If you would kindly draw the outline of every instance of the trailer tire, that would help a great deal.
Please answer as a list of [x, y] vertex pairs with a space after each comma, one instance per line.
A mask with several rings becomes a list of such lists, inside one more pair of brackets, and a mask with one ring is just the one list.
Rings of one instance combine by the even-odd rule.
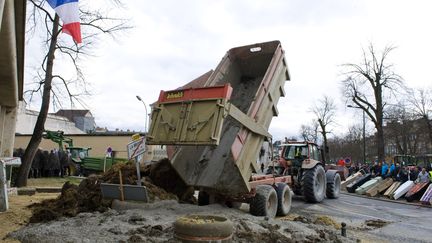
[[174, 237], [184, 242], [223, 242], [228, 241], [232, 238], [233, 230], [233, 222], [226, 218], [227, 217], [212, 215], [185, 215], [187, 216], [179, 217], [174, 223]]
[[292, 200], [292, 196], [291, 191], [288, 185], [284, 183], [277, 183], [276, 186], [277, 200], [278, 198], [277, 215], [280, 216], [284, 216], [288, 214], [291, 208]]
[[327, 198], [331, 199], [335, 199], [339, 197], [340, 191], [341, 185], [340, 187], [341, 182], [341, 178], [339, 174], [337, 173], [335, 173], [332, 179], [327, 181], [326, 196]]
[[277, 211], [278, 200], [277, 195], [275, 190], [272, 186], [268, 185], [258, 185], [256, 188], [256, 194], [252, 199], [250, 203], [250, 213], [255, 216], [267, 216], [271, 218], [275, 218]]
[[324, 199], [326, 190], [326, 178], [325, 171], [322, 165], [319, 164], [311, 169], [305, 170], [302, 178], [303, 194], [306, 201], [311, 203], [315, 203], [320, 202]]

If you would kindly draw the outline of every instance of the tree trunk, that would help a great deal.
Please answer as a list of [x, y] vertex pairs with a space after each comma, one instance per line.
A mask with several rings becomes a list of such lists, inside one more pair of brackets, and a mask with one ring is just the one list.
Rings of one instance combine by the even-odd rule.
[[54, 20], [52, 30], [52, 36], [49, 49], [47, 56], [47, 60], [44, 84], [42, 98], [42, 102], [40, 110], [34, 129], [32, 136], [26, 149], [22, 159], [23, 160], [15, 183], [17, 187], [23, 187], [27, 185], [27, 179], [29, 174], [33, 159], [36, 153], [42, 138], [43, 131], [49, 108], [51, 91], [53, 64], [57, 41], [59, 25], [59, 18], [56, 13]]
[[325, 162], [328, 163], [330, 161], [330, 157], [328, 151], [327, 152], [328, 144], [326, 127], [322, 121], [323, 120], [318, 119], [318, 121], [322, 131], [321, 133], [323, 137], [323, 153]]
[[385, 150], [384, 139], [384, 135], [382, 123], [381, 124], [377, 124], [377, 128], [376, 126], [377, 132], [377, 151], [378, 161], [381, 162], [385, 160]]
[[327, 163], [329, 163], [330, 159], [329, 151], [327, 150], [328, 146], [328, 142], [327, 137], [325, 132], [323, 135], [323, 139], [324, 147], [323, 149], [325, 161]]
[[374, 93], [376, 104], [376, 112], [375, 110], [376, 124], [375, 124], [377, 131], [377, 151], [378, 161], [381, 162], [385, 160], [385, 145], [384, 141], [383, 120], [383, 110], [382, 89], [382, 85], [381, 81], [379, 77], [377, 77], [376, 82], [375, 80], [376, 85], [374, 88]]

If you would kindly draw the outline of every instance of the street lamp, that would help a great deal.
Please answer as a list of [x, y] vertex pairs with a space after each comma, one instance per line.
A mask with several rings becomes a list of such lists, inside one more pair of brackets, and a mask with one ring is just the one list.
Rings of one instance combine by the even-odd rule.
[[145, 103], [140, 96], [136, 95], [136, 98], [144, 104], [146, 114], [145, 117], [145, 132], [147, 135], [147, 119], [148, 115], [147, 108]]
[[358, 106], [347, 105], [347, 107], [352, 108], [358, 109], [362, 109], [363, 113], [363, 164], [366, 164], [366, 146], [365, 129], [365, 110], [362, 108]]

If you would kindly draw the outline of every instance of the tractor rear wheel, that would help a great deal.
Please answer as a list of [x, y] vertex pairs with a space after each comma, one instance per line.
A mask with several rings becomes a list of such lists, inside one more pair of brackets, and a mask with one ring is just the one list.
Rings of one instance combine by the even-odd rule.
[[303, 193], [304, 197], [307, 202], [315, 203], [320, 202], [324, 199], [325, 195], [326, 187], [326, 179], [324, 167], [319, 164], [311, 169], [305, 170], [302, 179]]
[[335, 173], [332, 180], [328, 181], [327, 182], [326, 194], [327, 198], [331, 199], [335, 199], [339, 197], [340, 192], [340, 188], [341, 180], [340, 175], [337, 173]]
[[267, 216], [271, 218], [275, 217], [277, 212], [278, 200], [277, 195], [275, 190], [272, 186], [268, 185], [258, 185], [256, 188], [256, 194], [252, 199], [250, 203], [250, 213], [255, 216]]
[[291, 208], [292, 198], [291, 191], [288, 185], [284, 183], [277, 183], [276, 186], [277, 200], [278, 198], [277, 215], [280, 216], [284, 216], [288, 214]]

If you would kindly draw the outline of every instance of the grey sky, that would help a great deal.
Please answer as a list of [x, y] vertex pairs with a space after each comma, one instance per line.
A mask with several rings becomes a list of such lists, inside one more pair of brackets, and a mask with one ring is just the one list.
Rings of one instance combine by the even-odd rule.
[[[182, 1], [125, 1], [125, 9], [120, 11], [130, 19], [135, 28], [115, 42], [109, 38], [103, 39], [96, 57], [87, 59], [82, 64], [87, 80], [92, 83], [93, 96], [86, 102], [96, 118], [97, 125], [114, 129], [144, 130], [145, 111], [142, 104], [134, 97], [139, 94], [148, 105], [157, 99], [160, 90], [174, 89], [215, 67], [228, 49], [238, 46], [280, 39], [284, 48], [292, 81], [285, 84], [286, 97], [281, 99], [278, 108], [281, 114], [273, 120], [270, 131], [277, 138], [298, 135], [301, 124], [308, 124], [313, 117], [308, 109], [325, 94], [334, 98], [339, 108], [337, 113], [339, 126], [332, 129], [337, 133], [343, 133], [349, 125], [362, 122], [354, 119], [355, 115], [361, 120], [361, 114], [345, 108], [340, 92], [341, 64], [349, 62], [359, 63], [363, 49], [372, 41], [380, 50], [388, 43], [398, 47], [388, 58], [395, 66], [395, 71], [404, 78], [409, 87], [424, 86], [431, 83], [429, 76], [430, 58], [432, 54], [430, 27], [432, 20], [430, 1], [348, 1], [344, 0], [304, 1], [283, 0], [275, 1], [228, 1], [186, 0]], [[27, 50], [27, 68], [34, 60], [35, 52]], [[99, 0], [92, 4], [103, 4]], [[63, 34], [61, 38], [71, 38]]]

